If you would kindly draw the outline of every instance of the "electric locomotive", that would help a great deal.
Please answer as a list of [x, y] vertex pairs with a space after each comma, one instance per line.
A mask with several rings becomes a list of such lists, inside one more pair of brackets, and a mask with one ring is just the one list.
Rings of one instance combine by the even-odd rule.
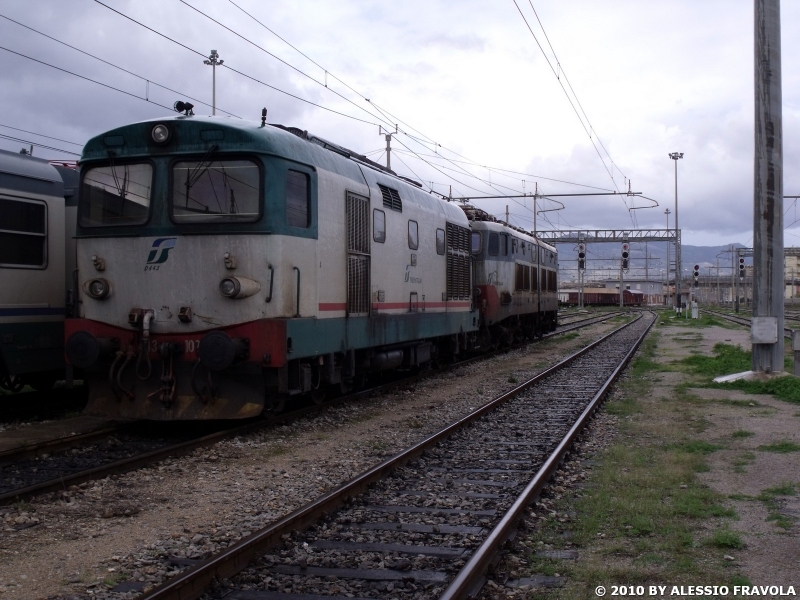
[[66, 358], [90, 380], [88, 413], [157, 420], [243, 418], [282, 408], [288, 399], [304, 393], [319, 401], [331, 389], [344, 393], [370, 375], [394, 369], [413, 369], [476, 347], [480, 322], [472, 306], [470, 224], [461, 208], [422, 191], [420, 187], [362, 156], [299, 129], [222, 118], [185, 115], [123, 126], [90, 139], [83, 150], [77, 232], [79, 315], [66, 324]]
[[0, 387], [13, 392], [20, 391], [26, 383], [39, 390], [49, 389], [58, 380], [65, 379], [64, 342], [63, 324], [73, 302], [72, 277], [75, 267], [74, 233], [77, 208], [77, 170], [67, 167], [55, 167], [45, 160], [25, 154], [0, 150], [0, 272], [2, 279], [0, 290]]
[[481, 316], [482, 332], [481, 342], [494, 348], [538, 336], [555, 329], [557, 325], [557, 249], [534, 237], [525, 231], [499, 221], [484, 211], [471, 206], [463, 206], [464, 210], [471, 222], [471, 247], [474, 263], [474, 291], [476, 304]]

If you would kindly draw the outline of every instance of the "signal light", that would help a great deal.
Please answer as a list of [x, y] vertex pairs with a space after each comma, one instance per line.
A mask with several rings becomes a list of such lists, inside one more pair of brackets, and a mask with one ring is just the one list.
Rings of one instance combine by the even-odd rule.
[[745, 261], [744, 257], [740, 257], [739, 260], [739, 275], [740, 279], [743, 279], [745, 275]]
[[578, 270], [585, 270], [585, 259], [586, 255], [585, 248], [585, 244], [581, 243], [578, 246]]
[[698, 279], [700, 274], [699, 272], [700, 266], [696, 264], [693, 269], [694, 285], [697, 288], [699, 284]]
[[622, 245], [622, 254], [621, 252], [622, 260], [622, 268], [626, 271], [629, 267], [629, 251], [630, 247], [629, 243], [625, 242]]

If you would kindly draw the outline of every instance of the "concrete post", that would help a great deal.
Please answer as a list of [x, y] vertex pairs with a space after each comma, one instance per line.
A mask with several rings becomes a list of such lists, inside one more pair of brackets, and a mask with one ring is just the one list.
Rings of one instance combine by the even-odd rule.
[[[783, 334], [784, 323], [783, 216], [782, 104], [781, 73], [780, 0], [755, 0], [755, 153], [754, 176], [754, 252], [752, 349], [752, 370], [778, 373], [783, 370], [784, 339]], [[776, 332], [765, 336], [761, 332]]]

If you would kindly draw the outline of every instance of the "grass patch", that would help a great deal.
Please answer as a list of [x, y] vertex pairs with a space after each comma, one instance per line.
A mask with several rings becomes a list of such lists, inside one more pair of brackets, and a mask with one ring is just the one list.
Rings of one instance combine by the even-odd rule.
[[721, 528], [716, 530], [711, 537], [706, 540], [706, 544], [714, 547], [728, 549], [742, 549], [745, 545], [739, 533], [731, 530], [726, 527]]
[[518, 381], [516, 377], [512, 375], [511, 374], [508, 378], [508, 383], [514, 384], [518, 383]]
[[682, 449], [685, 452], [691, 453], [708, 454], [712, 453], [723, 448], [724, 447], [720, 445], [698, 440], [694, 440], [688, 441], [672, 446]]
[[723, 343], [717, 343], [713, 349], [713, 356], [703, 355], [692, 355], [680, 361], [689, 367], [692, 373], [713, 377], [721, 375], [745, 371], [750, 369], [752, 360], [750, 352], [744, 351], [741, 347]]
[[705, 328], [714, 326], [729, 329], [735, 329], [737, 326], [727, 321], [700, 311], [699, 318], [697, 319], [686, 318], [684, 313], [680, 317], [674, 316], [660, 319], [661, 324], [667, 326], [675, 326], [691, 328]]
[[752, 436], [755, 435], [754, 432], [740, 429], [732, 433], [731, 436], [734, 438], [747, 438]]
[[[751, 352], [743, 350], [741, 347], [723, 343], [717, 343], [713, 349], [713, 356], [703, 355], [691, 355], [680, 362], [692, 373], [710, 379], [722, 375], [735, 373], [750, 370], [752, 365]], [[800, 378], [792, 377], [778, 377], [765, 381], [752, 381], [742, 380], [725, 383], [715, 383], [708, 381], [708, 386], [723, 389], [736, 389], [751, 394], [769, 394], [789, 402], [800, 403]]]
[[762, 445], [758, 447], [759, 450], [778, 453], [787, 453], [800, 451], [800, 445], [790, 441], [786, 440], [772, 444], [766, 445]]
[[766, 521], [771, 522], [776, 526], [788, 531], [794, 525], [796, 518], [780, 512], [781, 506], [778, 497], [795, 496], [798, 492], [797, 485], [790, 482], [786, 482], [763, 490], [757, 499], [764, 503], [769, 512]]

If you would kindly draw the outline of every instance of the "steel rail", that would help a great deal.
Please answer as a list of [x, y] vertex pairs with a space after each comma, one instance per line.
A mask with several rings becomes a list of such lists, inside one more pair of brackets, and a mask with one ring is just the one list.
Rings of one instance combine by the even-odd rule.
[[[740, 317], [714, 311], [709, 310], [705, 309], [707, 313], [724, 319], [730, 322], [741, 325], [746, 326], [751, 326], [752, 322], [751, 318], [744, 317]], [[791, 339], [793, 330], [791, 328], [785, 327], [783, 331], [784, 331], [784, 337]]]
[[594, 396], [580, 416], [507, 512], [440, 597], [440, 600], [460, 600], [469, 597], [482, 587], [484, 575], [495, 557], [501, 550], [502, 545], [511, 535], [523, 514], [523, 510], [538, 498], [546, 483], [554, 473], [571, 447], [576, 437], [599, 406], [611, 386], [615, 382], [657, 320], [653, 320], [606, 381]]
[[[0, 505], [26, 500], [42, 494], [63, 490], [71, 486], [112, 475], [133, 471], [167, 458], [183, 456], [198, 448], [211, 445], [225, 439], [248, 434], [265, 428], [313, 414], [356, 398], [388, 391], [400, 386], [418, 382], [428, 377], [490, 358], [505, 352], [526, 346], [536, 340], [482, 354], [441, 368], [349, 394], [319, 405], [304, 407], [289, 413], [284, 413], [176, 444], [126, 458], [85, 470], [0, 494]], [[0, 453], [0, 466], [11, 464], [15, 461], [41, 454], [46, 451], [52, 452], [104, 437], [119, 430], [119, 427], [53, 440]], [[618, 312], [567, 325], [564, 329], [546, 334], [539, 340], [553, 337], [619, 316]], [[41, 450], [51, 444], [54, 449]]]
[[121, 423], [114, 426], [78, 434], [70, 435], [31, 444], [27, 444], [5, 450], [0, 452], [0, 467], [12, 464], [17, 461], [36, 457], [46, 453], [52, 453], [62, 451], [78, 445], [100, 439], [117, 432], [127, 424]]
[[639, 320], [641, 316], [617, 328], [511, 390], [505, 393], [452, 424], [392, 457], [376, 465], [347, 482], [335, 488], [314, 501], [294, 511], [268, 526], [242, 539], [215, 555], [196, 564], [150, 591], [139, 596], [139, 600], [193, 600], [200, 597], [213, 581], [229, 578], [244, 569], [255, 555], [268, 549], [280, 541], [282, 536], [296, 530], [303, 530], [344, 504], [347, 499], [363, 492], [373, 483], [385, 478], [391, 472], [418, 457], [426, 450], [482, 417], [538, 382], [561, 370], [611, 337]]

